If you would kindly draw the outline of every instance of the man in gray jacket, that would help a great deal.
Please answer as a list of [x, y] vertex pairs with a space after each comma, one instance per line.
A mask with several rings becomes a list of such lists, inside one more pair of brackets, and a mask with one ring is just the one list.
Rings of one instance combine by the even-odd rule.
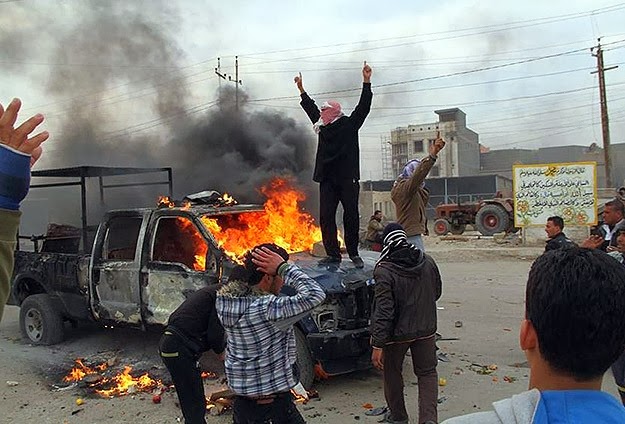
[[371, 326], [372, 361], [374, 366], [384, 372], [384, 394], [390, 411], [385, 418], [386, 422], [397, 423], [408, 423], [408, 416], [404, 400], [404, 384], [402, 374], [402, 364], [409, 348], [412, 356], [413, 370], [418, 379], [419, 403], [419, 423], [437, 423], [437, 412], [438, 378], [436, 369], [437, 363], [435, 339], [437, 324], [436, 301], [440, 298], [442, 285], [439, 270], [433, 259], [415, 246], [408, 243], [406, 234], [400, 224], [392, 223], [384, 229], [384, 247], [374, 271], [374, 277], [376, 281], [374, 303]]

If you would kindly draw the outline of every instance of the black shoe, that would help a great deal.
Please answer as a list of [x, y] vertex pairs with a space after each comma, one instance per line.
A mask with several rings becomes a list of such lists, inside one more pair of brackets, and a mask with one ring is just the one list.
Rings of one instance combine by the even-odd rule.
[[322, 266], [329, 265], [339, 265], [341, 262], [341, 257], [329, 256], [326, 257], [318, 261], [318, 265]]
[[364, 268], [364, 263], [361, 257], [357, 255], [355, 256], [350, 256], [351, 261], [353, 262], [356, 268]]

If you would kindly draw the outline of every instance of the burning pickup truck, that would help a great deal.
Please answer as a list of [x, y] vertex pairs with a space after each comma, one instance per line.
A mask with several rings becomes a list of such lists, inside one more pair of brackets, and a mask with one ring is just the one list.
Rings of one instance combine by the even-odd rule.
[[315, 376], [340, 374], [369, 367], [369, 320], [373, 293], [372, 267], [374, 258], [365, 256], [365, 269], [357, 269], [350, 264], [331, 268], [318, 266], [315, 258], [305, 252], [321, 237], [310, 216], [297, 207], [302, 195], [277, 179], [264, 190], [268, 201], [263, 205], [238, 205], [233, 199], [214, 192], [206, 192], [187, 197], [182, 203], [175, 203], [167, 198], [161, 199], [159, 207], [108, 211], [98, 226], [90, 253], [60, 253], [44, 246], [33, 252], [17, 251], [10, 303], [20, 306], [20, 326], [24, 337], [34, 344], [49, 345], [63, 341], [65, 322], [95, 321], [107, 325], [136, 327], [145, 330], [164, 326], [169, 316], [184, 300], [187, 295], [207, 285], [225, 281], [240, 254], [261, 242], [274, 241], [294, 253], [291, 258], [323, 287], [327, 294], [325, 302], [296, 324], [298, 360], [302, 383], [309, 388]]

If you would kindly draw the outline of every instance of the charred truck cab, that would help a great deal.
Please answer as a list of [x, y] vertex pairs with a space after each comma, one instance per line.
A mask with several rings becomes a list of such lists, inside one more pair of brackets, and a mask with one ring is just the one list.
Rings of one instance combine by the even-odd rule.
[[[190, 201], [181, 206], [171, 204], [164, 207], [110, 211], [105, 214], [98, 227], [90, 253], [60, 251], [45, 241], [35, 252], [17, 251], [13, 281], [11, 303], [20, 306], [20, 324], [24, 337], [34, 344], [53, 344], [62, 341], [65, 322], [95, 321], [106, 325], [135, 327], [144, 330], [163, 327], [171, 314], [189, 294], [207, 285], [225, 281], [235, 264], [221, 247], [205, 222], [212, 220], [222, 223], [235, 223], [245, 214], [263, 214], [262, 205], [228, 205]], [[296, 324], [298, 362], [302, 383], [309, 388], [314, 378], [370, 368], [369, 323], [373, 293], [372, 271], [375, 260], [364, 253], [365, 269], [356, 269], [350, 263], [335, 267], [318, 267], [317, 259], [306, 253], [292, 254], [292, 260], [321, 285], [326, 293], [326, 301]]]

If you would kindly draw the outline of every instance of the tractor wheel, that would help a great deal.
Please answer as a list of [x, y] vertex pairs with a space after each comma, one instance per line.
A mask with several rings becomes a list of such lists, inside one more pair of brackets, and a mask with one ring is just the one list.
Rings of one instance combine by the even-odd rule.
[[510, 220], [508, 213], [503, 207], [492, 204], [488, 204], [479, 209], [476, 215], [476, 225], [477, 229], [482, 235], [491, 236], [497, 233], [503, 232], [508, 229]]
[[451, 224], [451, 233], [454, 235], [459, 235], [463, 234], [466, 228], [466, 225], [464, 224]]
[[446, 235], [447, 234], [451, 231], [451, 224], [445, 219], [440, 218], [442, 219], [437, 219], [434, 223], [434, 231], [437, 235], [442, 236]]

